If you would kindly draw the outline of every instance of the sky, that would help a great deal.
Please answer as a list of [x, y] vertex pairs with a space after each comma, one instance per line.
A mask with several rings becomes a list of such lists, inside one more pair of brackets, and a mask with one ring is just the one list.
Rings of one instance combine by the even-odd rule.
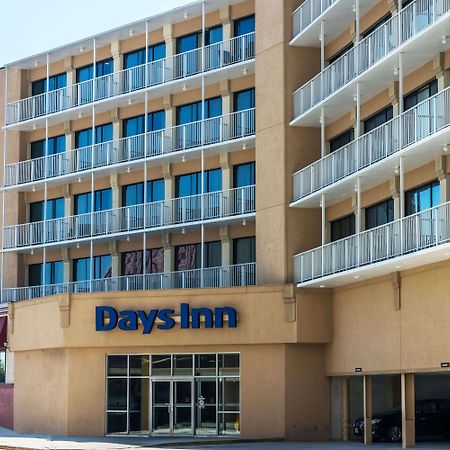
[[0, 67], [8, 63], [111, 29], [185, 4], [192, 3], [192, 0], [71, 0], [67, 1], [55, 0], [0, 0]]

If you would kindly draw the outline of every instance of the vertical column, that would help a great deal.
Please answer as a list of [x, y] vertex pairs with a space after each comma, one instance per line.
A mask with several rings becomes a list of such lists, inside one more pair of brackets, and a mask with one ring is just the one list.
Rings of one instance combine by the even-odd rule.
[[342, 431], [343, 441], [349, 441], [349, 430], [350, 416], [349, 393], [349, 377], [341, 377], [342, 407]]
[[394, 117], [398, 116], [400, 112], [399, 97], [399, 83], [398, 81], [394, 81], [389, 84], [389, 95], [390, 103], [392, 104], [393, 108], [393, 115]]
[[221, 263], [223, 267], [231, 265], [232, 257], [232, 244], [231, 246], [232, 241], [229, 237], [229, 233], [228, 226], [224, 226], [219, 228], [219, 232], [221, 243]]
[[[5, 71], [4, 98], [4, 125], [6, 126], [6, 119], [8, 99], [8, 69], [6, 66]], [[4, 282], [5, 276], [4, 253], [3, 237], [2, 235], [1, 244], [1, 250], [2, 248], [1, 257], [1, 289], [0, 293], [3, 297]], [[7, 129], [5, 128], [3, 131], [4, 138], [3, 141], [4, 148], [3, 149], [3, 174], [5, 174], [6, 161], [7, 147]], [[6, 197], [4, 188], [2, 190], [2, 222], [1, 226], [4, 227], [5, 225], [5, 203]]]
[[401, 373], [402, 413], [402, 448], [415, 448], [415, 397], [414, 374], [409, 374]]
[[433, 65], [436, 76], [438, 83], [438, 90], [441, 91], [450, 86], [450, 70], [445, 68], [445, 53], [441, 52], [433, 58]]
[[166, 49], [166, 58], [164, 79], [172, 79], [172, 73], [174, 70], [174, 58], [172, 58], [176, 53], [176, 40], [173, 36], [173, 24], [165, 24], [163, 27], [163, 35], [165, 43]]
[[111, 255], [112, 267], [112, 278], [114, 278], [120, 276], [120, 262], [119, 255], [117, 247], [117, 241], [113, 241], [109, 243], [109, 250]]
[[220, 163], [222, 174], [222, 191], [226, 191], [232, 188], [233, 183], [232, 176], [232, 172], [231, 167], [229, 163], [229, 153], [223, 152], [221, 153], [220, 154]]
[[121, 122], [119, 118], [119, 112], [118, 108], [116, 108], [110, 111], [112, 125], [113, 129], [113, 135], [114, 147], [116, 148], [120, 148], [119, 140], [122, 138], [122, 131]]
[[123, 56], [121, 55], [120, 48], [120, 41], [116, 40], [116, 41], [111, 42], [111, 53], [113, 58], [114, 72], [118, 72], [122, 70], [123, 68]]
[[120, 208], [121, 202], [121, 192], [120, 192], [118, 175], [117, 173], [114, 173], [110, 174], [110, 183], [112, 191], [112, 209], [116, 209]]
[[371, 376], [365, 375], [363, 378], [363, 385], [364, 407], [364, 419], [365, 423], [364, 428], [364, 442], [366, 445], [372, 443], [372, 381]]
[[[163, 175], [165, 186], [165, 200], [167, 201], [174, 198], [175, 194], [175, 188], [174, 177], [172, 176], [171, 169], [171, 164], [164, 164], [162, 168]], [[166, 203], [169, 204], [169, 202]]]
[[73, 215], [73, 198], [71, 195], [70, 188], [70, 184], [66, 183], [63, 188], [64, 198], [64, 213], [65, 217], [69, 217], [69, 216]]
[[[162, 144], [163, 148], [163, 152], [169, 151], [177, 145], [176, 141], [177, 137], [173, 128], [176, 126], [176, 108], [173, 106], [172, 101], [173, 98], [172, 95], [165, 95], [163, 98], [163, 104], [165, 112], [165, 127], [167, 131], [164, 135], [165, 140]], [[172, 128], [171, 132], [168, 130]]]
[[171, 244], [171, 239], [170, 234], [167, 233], [162, 236], [162, 242], [164, 254], [164, 273], [171, 272], [175, 269], [174, 263], [174, 248]]
[[389, 184], [390, 188], [390, 193], [391, 197], [394, 201], [394, 220], [395, 220], [399, 219], [401, 215], [400, 208], [400, 179], [398, 175], [395, 175], [390, 178]]
[[74, 70], [71, 56], [64, 58], [65, 73], [66, 71], [67, 81], [67, 86], [71, 85], [76, 84], [76, 70]]
[[228, 5], [224, 6], [219, 9], [219, 15], [223, 30], [223, 39], [224, 41], [228, 40], [232, 38], [232, 26], [231, 15], [230, 6]]
[[69, 255], [69, 247], [65, 247], [61, 249], [61, 258], [63, 262], [63, 281], [64, 283], [68, 283], [71, 281], [72, 265]]
[[[445, 203], [450, 201], [450, 174], [448, 173], [447, 162], [447, 155], [444, 154], [436, 158], [435, 163], [436, 176], [440, 184], [440, 203]], [[443, 151], [447, 152], [447, 146], [445, 146]]]

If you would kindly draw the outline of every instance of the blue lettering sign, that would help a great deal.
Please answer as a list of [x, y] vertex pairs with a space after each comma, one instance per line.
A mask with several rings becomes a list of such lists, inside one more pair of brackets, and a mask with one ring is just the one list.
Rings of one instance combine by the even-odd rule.
[[[139, 321], [142, 325], [142, 334], [150, 334], [156, 325], [157, 330], [169, 330], [174, 328], [176, 324], [174, 309], [152, 309], [148, 311], [140, 310], [126, 310], [118, 311], [114, 308], [109, 306], [97, 306], [95, 314], [96, 316], [96, 331], [108, 331], [118, 328], [123, 331], [136, 331], [139, 326]], [[215, 328], [220, 329], [224, 328], [224, 323], [227, 322], [229, 328], [237, 328], [237, 311], [231, 307], [218, 307], [213, 310], [209, 308], [192, 308], [186, 303], [181, 303], [179, 315], [181, 329], [198, 329], [202, 328], [209, 329]]]

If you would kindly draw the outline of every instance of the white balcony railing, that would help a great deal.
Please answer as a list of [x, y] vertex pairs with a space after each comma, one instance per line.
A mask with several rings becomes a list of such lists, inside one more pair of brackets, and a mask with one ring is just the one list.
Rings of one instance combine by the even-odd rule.
[[295, 202], [334, 183], [380, 161], [410, 146], [450, 125], [450, 88], [445, 89], [398, 116], [323, 158], [295, 173], [293, 177]]
[[295, 37], [302, 32], [322, 14], [327, 9], [338, 0], [305, 0], [293, 13], [293, 37]]
[[332, 275], [360, 267], [388, 260], [450, 242], [450, 202], [418, 213], [331, 243], [294, 256], [295, 283], [302, 283]]
[[57, 245], [70, 241], [134, 232], [201, 221], [206, 221], [247, 214], [255, 213], [255, 185], [239, 188], [184, 197], [162, 201], [119, 208], [42, 221], [3, 227], [4, 249], [12, 249], [24, 247], [46, 245]]
[[378, 61], [418, 34], [423, 30], [434, 23], [442, 16], [450, 11], [450, 0], [415, 0], [368, 36], [323, 70], [314, 78], [294, 92], [294, 114], [297, 118], [314, 107], [371, 67]]
[[37, 158], [10, 164], [5, 167], [5, 186], [13, 186], [72, 174], [94, 169], [122, 164], [204, 146], [214, 145], [254, 135], [255, 131], [255, 108], [187, 124], [111, 141], [56, 154], [46, 157]]
[[2, 302], [16, 302], [65, 293], [76, 293], [122, 291], [156, 290], [169, 289], [204, 288], [229, 287], [256, 285], [256, 263], [242, 264], [181, 271], [132, 275], [66, 283], [51, 285], [13, 288], [2, 289]]
[[6, 124], [9, 125], [40, 117], [120, 95], [190, 77], [198, 74], [215, 70], [254, 58], [255, 54], [254, 41], [255, 37], [254, 32], [204, 47], [204, 68], [202, 62], [203, 47], [169, 57], [75, 84], [56, 90], [9, 103], [6, 108]]

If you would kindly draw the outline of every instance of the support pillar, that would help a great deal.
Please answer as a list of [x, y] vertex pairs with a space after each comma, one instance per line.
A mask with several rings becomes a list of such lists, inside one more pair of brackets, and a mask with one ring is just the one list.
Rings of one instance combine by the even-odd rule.
[[109, 243], [109, 247], [111, 256], [112, 264], [112, 277], [118, 277], [120, 274], [121, 267], [120, 266], [119, 254], [117, 248], [117, 241], [114, 241]]
[[223, 39], [224, 41], [232, 38], [232, 32], [231, 9], [229, 5], [222, 7], [219, 10], [219, 15], [223, 30]]
[[175, 196], [175, 184], [174, 179], [171, 172], [171, 165], [169, 164], [164, 164], [162, 168], [163, 175], [165, 186], [165, 200], [169, 200], [174, 198]]
[[394, 202], [394, 220], [400, 219], [401, 214], [400, 195], [400, 177], [397, 175], [393, 175], [395, 176], [392, 176], [389, 182], [390, 190], [390, 194]]
[[365, 375], [363, 378], [363, 385], [364, 407], [364, 419], [365, 423], [364, 428], [364, 443], [367, 445], [372, 443], [372, 380], [371, 376]]
[[176, 40], [173, 36], [173, 24], [165, 24], [163, 27], [163, 35], [166, 48], [166, 68], [167, 76], [171, 78], [172, 69], [173, 69], [171, 65], [175, 59], [169, 58], [176, 54]]
[[222, 174], [222, 190], [224, 191], [232, 188], [233, 184], [232, 173], [231, 167], [229, 163], [229, 153], [223, 152], [224, 153], [220, 153], [220, 163]]
[[398, 81], [394, 81], [389, 84], [389, 95], [390, 103], [392, 104], [393, 108], [393, 115], [394, 117], [399, 115], [400, 111], [399, 98], [399, 83]]
[[67, 283], [71, 281], [72, 267], [72, 263], [69, 257], [69, 251], [68, 247], [65, 247], [61, 249], [61, 258], [63, 262], [63, 283]]
[[174, 252], [174, 248], [171, 244], [170, 234], [164, 234], [162, 237], [162, 242], [164, 254], [164, 267], [163, 271], [166, 272], [170, 272], [174, 270], [175, 270]]
[[440, 184], [440, 199], [441, 203], [445, 203], [450, 201], [450, 175], [447, 169], [447, 155], [443, 155], [436, 158], [435, 163], [436, 175], [438, 180]]
[[74, 211], [73, 202], [73, 197], [71, 196], [70, 189], [70, 184], [66, 184], [63, 186], [64, 204], [64, 215], [67, 217], [73, 215]]
[[341, 380], [342, 386], [341, 384], [342, 392], [342, 431], [343, 441], [349, 441], [349, 428], [350, 416], [349, 393], [349, 377], [344, 376]]
[[64, 59], [65, 73], [66, 71], [67, 81], [67, 86], [71, 85], [76, 84], [76, 71], [73, 67], [72, 61], [72, 57], [69, 56]]
[[118, 108], [116, 108], [111, 111], [110, 116], [111, 114], [111, 119], [113, 130], [113, 141], [118, 141], [122, 136], [122, 130], [121, 123], [119, 117], [119, 112]]
[[438, 84], [438, 90], [441, 91], [450, 86], [450, 70], [445, 68], [445, 53], [441, 52], [433, 58], [433, 66]]
[[112, 192], [112, 209], [118, 209], [120, 208], [121, 200], [121, 193], [119, 187], [118, 173], [114, 173], [110, 175], [110, 181]]
[[219, 232], [221, 243], [221, 266], [227, 266], [231, 265], [232, 257], [232, 248], [231, 244], [232, 242], [229, 236], [228, 231], [228, 226], [224, 226], [219, 228]]
[[414, 374], [410, 373], [408, 374], [402, 373], [401, 376], [402, 409], [402, 448], [415, 448], [415, 397]]
[[120, 48], [120, 41], [116, 40], [116, 41], [111, 42], [111, 52], [113, 59], [114, 72], [118, 72], [122, 70], [123, 68], [123, 56], [121, 55]]

